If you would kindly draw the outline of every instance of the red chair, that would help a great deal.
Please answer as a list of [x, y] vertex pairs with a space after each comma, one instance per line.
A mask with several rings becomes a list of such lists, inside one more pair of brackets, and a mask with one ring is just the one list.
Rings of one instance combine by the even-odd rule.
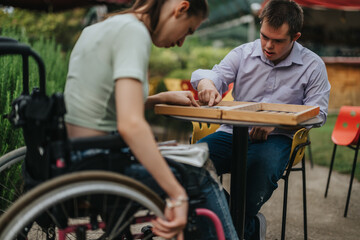
[[183, 90], [187, 90], [191, 91], [196, 101], [197, 99], [198, 101], [198, 96], [197, 92], [192, 86], [190, 82], [190, 80], [182, 80], [181, 83], [181, 89]]
[[352, 186], [356, 165], [357, 157], [359, 149], [360, 142], [359, 138], [360, 134], [360, 106], [343, 106], [341, 108], [334, 127], [332, 134], [332, 140], [334, 144], [333, 152], [330, 167], [325, 194], [325, 199], [327, 196], [331, 174], [333, 166], [336, 150], [337, 145], [347, 146], [351, 149], [355, 150], [355, 155], [353, 163], [350, 182], [348, 192], [344, 214], [345, 218], [347, 215], [348, 208]]

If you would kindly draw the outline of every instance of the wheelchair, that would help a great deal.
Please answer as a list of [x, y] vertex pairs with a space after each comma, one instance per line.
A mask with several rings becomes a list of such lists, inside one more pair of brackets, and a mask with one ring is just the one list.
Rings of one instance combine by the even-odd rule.
[[[88, 138], [71, 139], [67, 138], [64, 116], [66, 112], [63, 95], [56, 93], [49, 97], [45, 91], [45, 67], [41, 57], [28, 46], [9, 38], [0, 37], [0, 55], [11, 54], [21, 55], [23, 59], [23, 93], [13, 101], [11, 112], [6, 116], [15, 128], [21, 128], [26, 146], [15, 150], [5, 155], [0, 158], [0, 174], [11, 180], [10, 169], [15, 168], [20, 170], [14, 172], [23, 176], [14, 183], [9, 183], [10, 189], [1, 189], [9, 193], [10, 197], [1, 196], [0, 239], [151, 239], [159, 239], [152, 234], [150, 221], [156, 217], [164, 218], [164, 212], [165, 205], [164, 198], [142, 183], [124, 174], [126, 167], [137, 165], [141, 166], [118, 134]], [[196, 225], [196, 216], [204, 216], [210, 219], [214, 224], [218, 239], [225, 239], [221, 223], [215, 214], [209, 210], [197, 208], [204, 199], [198, 188], [195, 176], [189, 175], [183, 165], [174, 161], [167, 159], [168, 164], [179, 173], [177, 177], [184, 186], [189, 196], [189, 202], [188, 223], [185, 230], [185, 239], [195, 239], [202, 234]], [[39, 88], [34, 88], [29, 95], [28, 60], [29, 56], [36, 60], [39, 70]], [[98, 149], [99, 153], [77, 162], [71, 161], [71, 152]], [[1, 187], [6, 188], [2, 182]]]

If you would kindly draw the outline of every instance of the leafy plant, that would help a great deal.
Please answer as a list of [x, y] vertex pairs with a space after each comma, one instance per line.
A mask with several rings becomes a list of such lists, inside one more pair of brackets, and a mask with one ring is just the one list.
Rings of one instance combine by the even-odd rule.
[[30, 11], [16, 8], [11, 12], [7, 12], [0, 10], [0, 31], [2, 32], [7, 29], [12, 28], [26, 35], [31, 41], [36, 40], [41, 36], [46, 39], [55, 39], [62, 47], [65, 51], [71, 49], [79, 35], [82, 28], [82, 21], [87, 9], [83, 8], [79, 8], [58, 13], [50, 13], [34, 11]]
[[[12, 28], [2, 28], [1, 35], [16, 39], [21, 43], [31, 45], [32, 49], [39, 54], [45, 63], [46, 73], [47, 93], [51, 93], [59, 91], [62, 92], [63, 90], [66, 78], [69, 53], [62, 53], [60, 45], [56, 44], [54, 39], [48, 40], [41, 38], [34, 40], [32, 44], [29, 43], [29, 39], [22, 33]], [[18, 55], [4, 55], [6, 56], [0, 56], [0, 114], [3, 115], [9, 113], [11, 109], [11, 102], [22, 93], [22, 58]], [[19, 131], [12, 128], [8, 120], [0, 117], [0, 142], [1, 144], [0, 155], [2, 155], [22, 145], [23, 145], [22, 137]], [[39, 71], [36, 63], [31, 57], [29, 60], [29, 83], [30, 89], [35, 86], [39, 86]]]

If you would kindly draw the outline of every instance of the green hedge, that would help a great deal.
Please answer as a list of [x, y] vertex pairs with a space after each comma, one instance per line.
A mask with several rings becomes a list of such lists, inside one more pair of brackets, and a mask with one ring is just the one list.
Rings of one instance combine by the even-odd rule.
[[[54, 40], [47, 40], [40, 37], [40, 38], [29, 43], [29, 39], [20, 31], [14, 28], [1, 28], [1, 36], [11, 37], [22, 43], [30, 45], [33, 50], [39, 54], [45, 63], [46, 73], [46, 89], [48, 94], [56, 92], [62, 92], [64, 87], [67, 72], [69, 53], [62, 53], [60, 45], [56, 44]], [[22, 90], [22, 58], [18, 55], [0, 55], [0, 114], [3, 115], [9, 113], [11, 109], [11, 102], [21, 94]], [[0, 156], [24, 144], [19, 130], [14, 130], [10, 125], [9, 121], [4, 118], [0, 118]], [[34, 59], [30, 58], [29, 63], [29, 69], [30, 89], [36, 86], [39, 86], [39, 74], [38, 67]]]
[[230, 52], [231, 48], [217, 48], [207, 45], [203, 45], [198, 38], [192, 37], [187, 40], [181, 48], [177, 47], [169, 49], [165, 49], [153, 47], [149, 65], [150, 73], [150, 77], [175, 78], [190, 79], [192, 72], [200, 68], [207, 69], [211, 69], [216, 64], [217, 64]]
[[[46, 90], [49, 95], [55, 92], [62, 92], [65, 84], [68, 63], [69, 53], [63, 53], [59, 44], [56, 44], [54, 39], [48, 40], [41, 37], [30, 42], [23, 32], [13, 27], [6, 28], [2, 27], [0, 32], [1, 36], [11, 37], [22, 43], [27, 44], [36, 52], [41, 56], [45, 64], [46, 74]], [[0, 115], [2, 116], [11, 112], [11, 102], [20, 95], [22, 91], [22, 57], [18, 55], [0, 55]], [[21, 184], [21, 166], [18, 164], [5, 171], [0, 174], [0, 181], [1, 185], [0, 190], [0, 209], [7, 209], [9, 202], [14, 201], [18, 196], [16, 191], [14, 185]], [[20, 129], [14, 129], [6, 118], [0, 117], [0, 156], [17, 148], [24, 145], [22, 134]], [[39, 69], [34, 59], [30, 56], [29, 63], [29, 82], [30, 92], [33, 87], [39, 86]]]

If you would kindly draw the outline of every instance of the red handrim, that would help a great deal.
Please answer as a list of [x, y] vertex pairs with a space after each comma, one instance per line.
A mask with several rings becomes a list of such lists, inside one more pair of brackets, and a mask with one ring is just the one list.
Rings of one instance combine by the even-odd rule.
[[197, 208], [196, 210], [196, 214], [200, 216], [205, 216], [209, 218], [213, 223], [215, 227], [218, 239], [219, 240], [225, 240], [224, 232], [221, 221], [215, 213], [208, 209], [201, 208]]

